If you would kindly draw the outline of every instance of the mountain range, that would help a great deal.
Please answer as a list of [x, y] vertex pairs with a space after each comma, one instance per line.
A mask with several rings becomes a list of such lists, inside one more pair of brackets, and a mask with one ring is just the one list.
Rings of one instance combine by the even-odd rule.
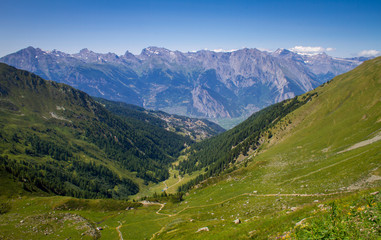
[[244, 117], [267, 106], [309, 91], [337, 75], [349, 71], [363, 62], [367, 58], [354, 58], [348, 59], [331, 57], [324, 53], [313, 55], [303, 55], [284, 49], [279, 49], [273, 52], [261, 51], [257, 49], [242, 49], [230, 52], [217, 52], [205, 50], [184, 53], [179, 51], [172, 51], [164, 48], [150, 47], [143, 49], [139, 55], [135, 55], [127, 51], [124, 55], [117, 55], [113, 53], [101, 54], [85, 49], [75, 54], [68, 54], [57, 50], [49, 51], [44, 51], [38, 48], [29, 47], [12, 54], [2, 57], [0, 61], [21, 69], [33, 72], [44, 78], [67, 84], [86, 92], [90, 95], [137, 105], [145, 108], [183, 115], [215, 119], [228, 119]]

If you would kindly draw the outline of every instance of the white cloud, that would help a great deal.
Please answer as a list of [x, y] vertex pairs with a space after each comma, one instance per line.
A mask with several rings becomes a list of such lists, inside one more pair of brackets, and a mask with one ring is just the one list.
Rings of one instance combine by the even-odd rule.
[[364, 50], [359, 53], [358, 54], [359, 56], [370, 57], [381, 55], [381, 52], [377, 50]]
[[326, 48], [318, 46], [317, 47], [305, 46], [296, 46], [288, 50], [302, 54], [306, 54], [310, 55], [317, 54], [324, 52], [334, 51], [336, 49], [332, 48]]
[[237, 49], [225, 50], [227, 49], [215, 49], [211, 51], [216, 52], [232, 52], [237, 51]]

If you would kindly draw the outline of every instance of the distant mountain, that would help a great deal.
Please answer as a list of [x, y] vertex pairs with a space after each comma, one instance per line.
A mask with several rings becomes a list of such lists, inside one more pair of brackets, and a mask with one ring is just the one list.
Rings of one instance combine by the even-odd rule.
[[85, 93], [67, 85], [45, 80], [34, 74], [0, 63], [0, 172], [6, 172], [23, 183], [24, 189], [28, 191], [41, 190], [50, 193], [89, 198], [125, 198], [130, 195], [136, 194], [144, 183], [164, 181], [169, 176], [168, 169], [172, 162], [176, 161], [180, 151], [194, 142], [188, 137], [167, 130], [157, 122], [162, 120], [157, 117], [141, 121], [140, 117], [135, 115], [135, 110], [124, 109], [124, 114], [131, 117], [121, 117], [112, 113]]
[[90, 95], [137, 105], [150, 109], [183, 115], [215, 119], [224, 118], [233, 118], [246, 116], [269, 105], [295, 96], [311, 90], [335, 76], [348, 71], [359, 65], [365, 59], [359, 58], [347, 59], [330, 57], [324, 53], [316, 55], [302, 55], [283, 49], [279, 49], [273, 53], [247, 48], [231, 52], [215, 52], [206, 50], [184, 53], [156, 47], [149, 47], [142, 50], [141, 54], [134, 55], [127, 51], [124, 55], [119, 56], [113, 53], [101, 54], [85, 49], [76, 54], [68, 54], [58, 51], [44, 51], [38, 48], [29, 47], [4, 57], [0, 61], [19, 68], [33, 72], [47, 79], [68, 84], [86, 92]]

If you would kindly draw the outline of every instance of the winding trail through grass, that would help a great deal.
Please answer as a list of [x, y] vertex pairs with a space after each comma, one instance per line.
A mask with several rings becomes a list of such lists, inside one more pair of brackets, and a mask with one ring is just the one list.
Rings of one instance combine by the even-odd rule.
[[162, 182], [165, 184], [165, 188], [162, 190], [165, 191], [171, 188], [180, 183], [183, 179], [182, 177], [178, 176], [178, 181], [175, 183], [169, 186], [166, 184], [166, 181]]
[[[232, 197], [216, 203], [202, 205], [194, 206], [187, 206], [181, 210], [176, 213], [172, 214], [159, 213], [164, 208], [165, 204], [160, 203], [156, 202], [144, 202], [146, 201], [140, 202], [144, 205], [161, 205], [160, 209], [156, 212], [156, 214], [161, 215], [165, 215], [169, 217], [174, 217], [188, 209], [201, 208], [213, 206], [225, 203], [226, 202], [243, 196], [260, 197], [274, 197], [278, 196], [289, 197], [303, 197], [324, 196], [329, 196], [347, 193], [353, 192], [351, 191], [339, 191], [341, 192], [325, 193], [303, 194], [291, 193], [293, 194], [266, 194], [246, 193], [240, 194], [236, 196]], [[164, 225], [158, 232], [154, 233], [150, 240], [154, 239], [159, 234], [164, 231], [165, 227]]]
[[153, 239], [162, 232], [163, 232], [166, 226], [163, 226], [158, 232], [154, 233], [150, 239], [151, 240]]
[[159, 212], [164, 208], [165, 204], [157, 202], [141, 201], [140, 203], [146, 206], [155, 205], [159, 205], [160, 207], [158, 211], [156, 211], [156, 214], [161, 215], [171, 216], [171, 214], [167, 214], [161, 213]]
[[159, 205], [161, 206], [159, 210], [155, 212], [157, 213], [155, 214], [161, 215], [165, 215], [169, 217], [177, 216], [179, 214], [184, 211], [188, 209], [200, 208], [213, 206], [221, 204], [239, 197], [245, 196], [264, 197], [274, 197], [278, 196], [282, 197], [303, 197], [324, 196], [329, 196], [347, 193], [349, 193], [352, 191], [339, 191], [341, 192], [325, 193], [305, 194], [299, 194], [295, 193], [291, 194], [264, 194], [246, 193], [240, 194], [236, 196], [232, 197], [216, 203], [194, 206], [187, 206], [181, 210], [176, 213], [172, 214], [160, 213], [160, 211], [164, 208], [165, 204], [154, 202], [146, 203], [143, 205]]
[[116, 228], [117, 233], [118, 231], [119, 239], [122, 240], [123, 240], [123, 237], [121, 232], [120, 229], [122, 226], [122, 224], [119, 220], [120, 225], [117, 227]]
[[168, 187], [167, 186], [167, 190], [171, 188], [180, 183], [183, 179], [182, 177], [178, 176], [178, 178], [179, 180], [175, 183]]
[[166, 181], [163, 182], [165, 186], [162, 190], [162, 191], [166, 191], [168, 188], [168, 184], [167, 186]]
[[[312, 171], [307, 174], [296, 177], [282, 182], [277, 185], [281, 185], [286, 183], [289, 182], [291, 183], [294, 182], [294, 181], [314, 174], [321, 171], [332, 167], [347, 161], [359, 156], [363, 154], [368, 152], [370, 150], [368, 150], [351, 157], [350, 157], [334, 163], [330, 165], [323, 167], [314, 171]], [[338, 152], [337, 154], [339, 154]]]
[[380, 140], [381, 140], [381, 133], [378, 133], [376, 136], [370, 139], [365, 140], [357, 143], [346, 149], [339, 152], [336, 153], [339, 154], [355, 149], [371, 144]]

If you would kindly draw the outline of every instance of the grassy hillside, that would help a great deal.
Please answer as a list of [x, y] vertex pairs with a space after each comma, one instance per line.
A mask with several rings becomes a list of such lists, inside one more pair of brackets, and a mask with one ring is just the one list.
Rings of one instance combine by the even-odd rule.
[[[241, 161], [248, 163], [237, 170], [205, 181], [189, 192], [189, 196], [185, 198], [186, 204], [173, 210], [168, 209], [169, 213], [181, 211], [181, 215], [197, 220], [192, 222], [186, 221], [175, 226], [166, 226], [166, 230], [161, 233], [162, 238], [183, 238], [196, 232], [198, 228], [208, 226], [210, 231], [198, 233], [199, 239], [210, 238], [216, 239], [229, 238], [269, 238], [281, 236], [304, 218], [313, 219], [313, 212], [321, 212], [320, 203], [326, 208], [330, 199], [339, 199], [365, 189], [372, 191], [381, 187], [381, 136], [381, 57], [363, 64], [355, 70], [335, 78], [309, 94], [318, 94], [311, 100], [285, 116], [268, 129], [273, 137], [263, 136], [259, 148]], [[231, 222], [238, 217], [244, 223], [236, 225]], [[373, 238], [380, 237], [379, 228]], [[303, 95], [298, 98], [302, 99], [307, 95]], [[380, 217], [380, 208], [377, 213]]]
[[[303, 95], [297, 98], [302, 100], [308, 96], [315, 95], [308, 102], [271, 124], [266, 131], [271, 132], [272, 138], [267, 134], [262, 134], [257, 149], [246, 156], [240, 156], [241, 161], [236, 163], [237, 171], [232, 164], [230, 170], [219, 176], [205, 180], [190, 191], [181, 204], [165, 206], [159, 213], [167, 215], [167, 223], [155, 233], [154, 239], [186, 239], [190, 237], [194, 239], [241, 239], [303, 238], [307, 237], [314, 238], [355, 238], [360, 236], [377, 240], [381, 235], [376, 219], [380, 217], [379, 195], [381, 175], [380, 135], [381, 123], [381, 57], [367, 62], [351, 72], [338, 77], [307, 95]], [[367, 235], [363, 234], [364, 228], [373, 231]], [[208, 227], [209, 231], [196, 232], [203, 227]], [[237, 219], [241, 220], [240, 225], [232, 222]], [[344, 226], [341, 221], [347, 221], [348, 225]], [[371, 212], [365, 213], [368, 205]], [[234, 133], [234, 129], [224, 134]], [[248, 121], [243, 126], [252, 124]], [[125, 232], [129, 229], [126, 225]]]
[[105, 197], [123, 198], [137, 193], [142, 182], [157, 182], [165, 180], [169, 175], [168, 168], [172, 162], [176, 160], [176, 155], [187, 145], [193, 143], [190, 139], [168, 131], [152, 124], [132, 119], [126, 120], [112, 114], [86, 94], [66, 85], [44, 80], [33, 74], [2, 64], [0, 68], [0, 162], [2, 171], [6, 172], [22, 182], [23, 190], [32, 192], [39, 190], [50, 193], [80, 197], [94, 198]]
[[[206, 173], [183, 185], [179, 189], [186, 192], [192, 186], [212, 176], [216, 176], [227, 171], [232, 171], [232, 167], [236, 161], [240, 161], [246, 157], [249, 153], [258, 149], [266, 138], [272, 138], [273, 132], [270, 130], [288, 114], [311, 100], [312, 98], [317, 96], [317, 93], [308, 93], [303, 96], [284, 101], [266, 108], [254, 114], [244, 122], [233, 129], [215, 137], [194, 145], [187, 151], [188, 157], [186, 160], [180, 162], [177, 168], [182, 174], [189, 173], [206, 168]], [[284, 124], [291, 124], [291, 119]]]
[[[35, 226], [38, 231], [26, 230], [32, 227], [28, 218], [43, 216], [52, 216], [62, 219], [63, 214], [78, 215], [84, 217], [91, 226], [100, 226], [104, 229], [86, 237], [108, 239], [179, 239], [379, 239], [381, 235], [380, 225], [381, 211], [380, 199], [381, 181], [381, 58], [376, 58], [363, 64], [356, 69], [338, 77], [313, 91], [294, 100], [282, 103], [275, 108], [286, 109], [292, 101], [299, 106], [270, 120], [259, 129], [262, 134], [252, 131], [259, 138], [247, 143], [250, 147], [245, 156], [242, 152], [218, 174], [201, 182], [186, 193], [182, 202], [178, 203], [167, 201], [162, 203], [142, 202], [143, 206], [130, 210], [90, 211], [80, 207], [76, 209], [54, 208], [62, 205], [63, 198], [41, 198], [1, 199], [5, 213], [1, 217], [0, 232], [6, 237], [15, 239], [8, 230], [18, 225], [32, 238], [36, 239], [42, 236], [57, 237], [66, 237], [87, 232], [84, 228], [79, 232], [68, 225], [44, 235], [41, 225]], [[246, 129], [246, 126], [262, 126], [254, 116], [238, 127], [221, 135], [221, 139], [233, 139], [241, 133], [236, 129]], [[251, 132], [247, 131], [241, 140], [230, 146], [230, 150], [252, 138]], [[210, 156], [226, 148], [229, 144], [221, 143], [222, 148], [209, 150]], [[267, 110], [255, 116], [265, 116], [273, 111]]]

